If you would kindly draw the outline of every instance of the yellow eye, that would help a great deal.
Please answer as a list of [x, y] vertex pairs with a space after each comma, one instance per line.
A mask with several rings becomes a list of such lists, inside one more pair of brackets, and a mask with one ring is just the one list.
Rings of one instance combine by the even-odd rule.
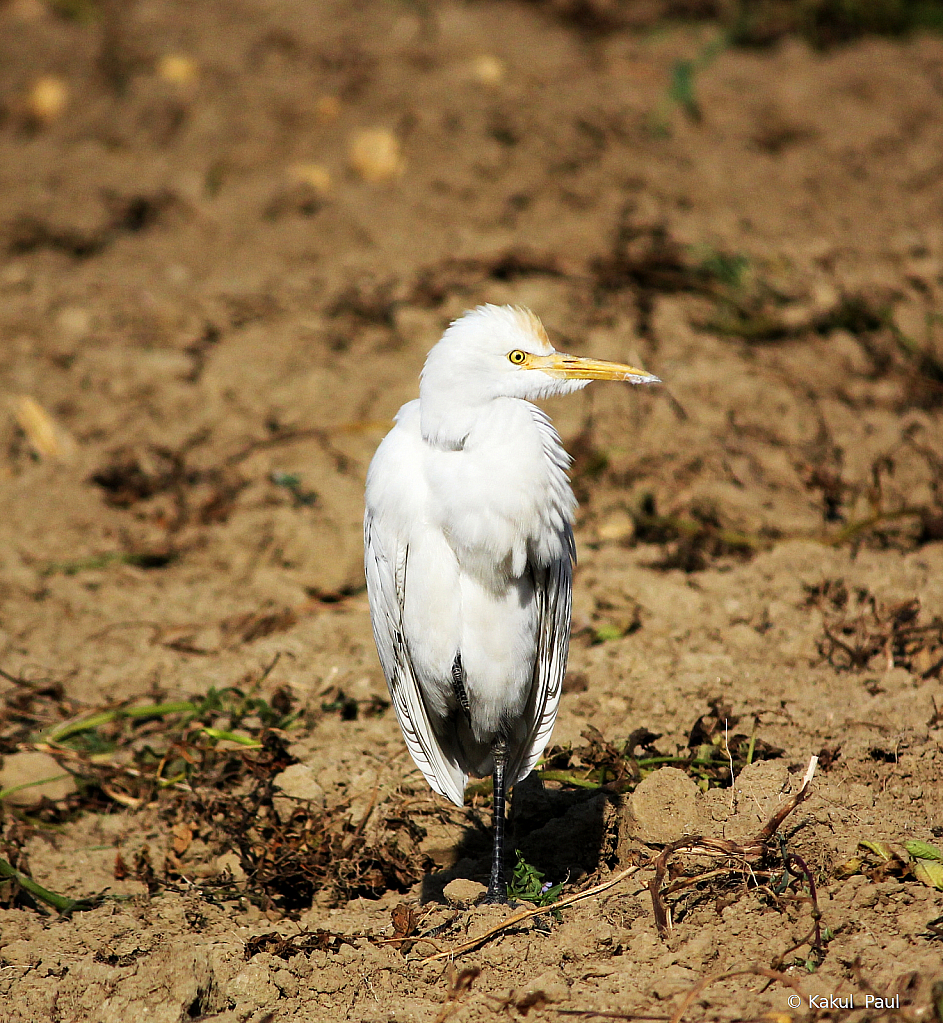
[[509, 353], [508, 357], [512, 364], [521, 365], [526, 361], [527, 357], [523, 351], [519, 350], [514, 350]]

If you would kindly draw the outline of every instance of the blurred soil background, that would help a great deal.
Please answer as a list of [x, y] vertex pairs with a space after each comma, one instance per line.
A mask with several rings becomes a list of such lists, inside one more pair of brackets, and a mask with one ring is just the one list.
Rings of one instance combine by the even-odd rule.
[[[502, 1019], [943, 1020], [943, 36], [943, 4], [894, 0], [548, 0], [544, 1], [6, 0], [0, 7], [0, 1013], [4, 1021], [340, 1020], [441, 1022]], [[590, 892], [571, 906], [527, 917], [466, 949], [505, 914], [473, 907], [487, 868], [490, 786], [475, 784], [462, 811], [431, 793], [407, 757], [374, 652], [361, 570], [362, 486], [370, 457], [400, 404], [414, 396], [424, 354], [452, 317], [483, 301], [531, 306], [561, 350], [641, 364], [666, 382], [657, 390], [598, 385], [549, 407], [570, 450], [580, 507], [572, 653], [553, 750], [514, 796], [515, 882], [520, 908]], [[795, 802], [812, 755], [819, 767], [805, 801]], [[845, 999], [823, 1010], [810, 996]]]

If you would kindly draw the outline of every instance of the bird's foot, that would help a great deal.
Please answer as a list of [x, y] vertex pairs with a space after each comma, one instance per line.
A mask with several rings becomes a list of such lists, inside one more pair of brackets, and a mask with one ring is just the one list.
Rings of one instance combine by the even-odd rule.
[[505, 905], [509, 902], [507, 884], [503, 877], [498, 875], [497, 871], [493, 870], [489, 882], [488, 887], [486, 892], [479, 902], [480, 905]]

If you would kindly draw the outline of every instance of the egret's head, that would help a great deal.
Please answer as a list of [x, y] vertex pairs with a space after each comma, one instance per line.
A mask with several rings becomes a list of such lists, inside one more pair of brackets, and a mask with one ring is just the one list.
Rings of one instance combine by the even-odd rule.
[[422, 372], [420, 394], [424, 434], [430, 437], [452, 432], [448, 419], [459, 433], [465, 427], [458, 422], [489, 401], [502, 397], [537, 399], [578, 390], [594, 379], [616, 380], [638, 383], [658, 383], [658, 377], [630, 366], [571, 356], [554, 350], [538, 317], [524, 307], [481, 305], [452, 322], [441, 339], [429, 352]]

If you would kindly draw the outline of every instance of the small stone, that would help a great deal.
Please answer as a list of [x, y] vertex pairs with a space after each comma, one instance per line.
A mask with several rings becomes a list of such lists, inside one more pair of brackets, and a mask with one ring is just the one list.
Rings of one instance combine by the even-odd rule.
[[737, 817], [746, 817], [747, 835], [755, 834], [778, 809], [788, 797], [789, 775], [787, 766], [783, 761], [769, 760], [755, 762], [744, 767], [740, 774], [736, 777], [734, 786], [736, 797]]
[[295, 977], [303, 979], [309, 977], [316, 967], [307, 956], [300, 952], [288, 960], [288, 968]]
[[246, 880], [246, 875], [241, 865], [241, 860], [239, 854], [232, 850], [229, 850], [216, 858], [216, 867], [218, 873], [228, 872], [235, 882], [240, 882]]
[[698, 801], [702, 833], [714, 837], [721, 837], [734, 841], [746, 841], [755, 836], [788, 796], [789, 772], [784, 761], [758, 761], [746, 766], [735, 778], [732, 795], [730, 790], [714, 789], [699, 795]]
[[302, 763], [298, 763], [290, 766], [275, 777], [274, 786], [281, 791], [284, 795], [295, 799], [309, 801], [323, 806], [325, 797], [324, 790], [318, 781], [312, 768]]
[[467, 879], [457, 878], [447, 884], [442, 892], [450, 904], [458, 908], [465, 908], [474, 904], [488, 891], [484, 885]]
[[161, 56], [157, 63], [157, 72], [160, 78], [174, 86], [181, 87], [191, 86], [197, 79], [199, 70], [196, 61], [186, 54], [174, 53], [169, 53]]
[[744, 799], [752, 802], [755, 808], [758, 803], [767, 804], [760, 808], [760, 813], [773, 812], [783, 800], [789, 776], [788, 767], [783, 761], [767, 760], [755, 762], [745, 766], [735, 780], [735, 789], [738, 801]]
[[667, 844], [698, 832], [697, 787], [687, 774], [678, 768], [664, 767], [655, 771], [641, 782], [629, 799], [626, 823], [630, 836], [647, 844]]
[[291, 798], [279, 795], [274, 795], [272, 799], [272, 807], [277, 818], [280, 822], [285, 823], [291, 819], [298, 807], [298, 802]]
[[627, 511], [620, 509], [614, 509], [600, 524], [597, 531], [599, 539], [603, 541], [624, 541], [629, 539], [633, 536], [635, 529], [634, 521]]
[[299, 984], [298, 980], [293, 973], [288, 970], [283, 968], [276, 971], [272, 978], [275, 984], [285, 997], [293, 997], [298, 994]]
[[387, 129], [378, 128], [363, 130], [355, 134], [350, 142], [348, 154], [349, 165], [360, 178], [369, 183], [377, 184], [391, 181], [400, 177], [404, 170], [405, 164], [399, 139]]
[[506, 69], [504, 63], [498, 58], [491, 54], [480, 54], [471, 61], [471, 69], [473, 78], [481, 84], [490, 87], [498, 86], [505, 79]]
[[38, 126], [46, 126], [59, 119], [68, 104], [69, 92], [67, 84], [61, 79], [55, 76], [48, 75], [41, 77], [35, 81], [27, 96], [26, 105], [29, 116]]
[[271, 1007], [280, 998], [280, 991], [273, 982], [271, 972], [262, 964], [250, 963], [228, 983], [226, 992], [243, 1010], [247, 1007], [256, 1008]]
[[92, 318], [90, 313], [86, 308], [70, 306], [64, 308], [57, 314], [55, 322], [58, 329], [69, 340], [81, 339], [90, 333], [92, 326]]
[[38, 751], [14, 753], [6, 757], [0, 770], [0, 791], [11, 790], [4, 796], [4, 800], [20, 806], [35, 806], [45, 798], [54, 801], [62, 800], [78, 790], [73, 776], [64, 770], [52, 756]]

